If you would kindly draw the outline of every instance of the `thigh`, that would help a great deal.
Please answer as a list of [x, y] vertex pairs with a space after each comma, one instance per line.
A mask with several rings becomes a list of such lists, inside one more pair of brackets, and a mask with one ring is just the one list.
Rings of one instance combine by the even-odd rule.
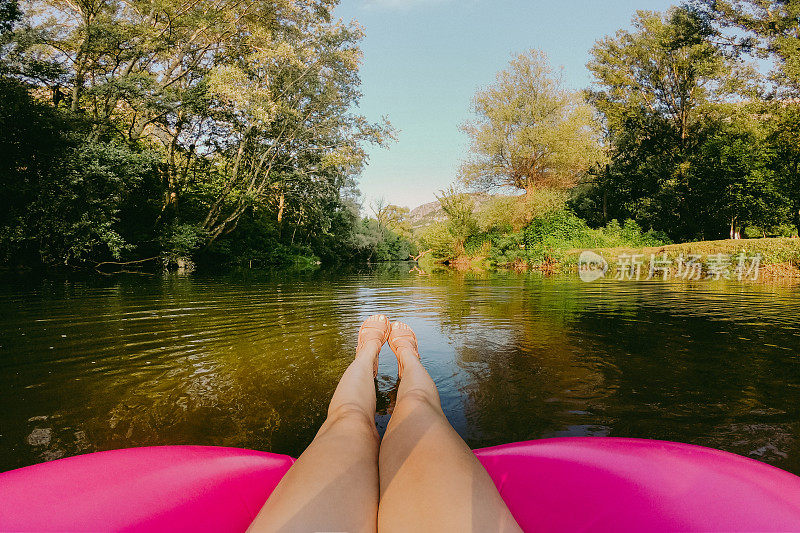
[[340, 416], [335, 420], [327, 420], [314, 440], [287, 473], [268, 500], [251, 526], [250, 531], [375, 531], [377, 526], [377, 511], [379, 496], [377, 459], [378, 455], [378, 436], [373, 422], [361, 413], [354, 412]]
[[379, 529], [389, 531], [484, 531], [519, 530], [488, 474], [468, 447], [438, 409], [422, 396], [405, 396], [403, 405], [398, 404], [381, 446], [380, 457], [380, 475], [381, 497], [379, 512]]

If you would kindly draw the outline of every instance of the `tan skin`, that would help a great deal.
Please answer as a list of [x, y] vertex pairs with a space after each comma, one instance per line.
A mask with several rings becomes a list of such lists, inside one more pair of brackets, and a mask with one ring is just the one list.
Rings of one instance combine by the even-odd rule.
[[[391, 531], [521, 531], [487, 473], [444, 416], [436, 387], [420, 360], [415, 335], [409, 326], [399, 322], [391, 324], [384, 315], [374, 315], [365, 321], [359, 336], [359, 346], [354, 360], [343, 375], [330, 402], [328, 416], [313, 441], [283, 478], [250, 527], [250, 531], [346, 531], [350, 532]], [[374, 426], [376, 401], [374, 382], [378, 353], [387, 338], [398, 360], [400, 383], [395, 408], [382, 443]]]

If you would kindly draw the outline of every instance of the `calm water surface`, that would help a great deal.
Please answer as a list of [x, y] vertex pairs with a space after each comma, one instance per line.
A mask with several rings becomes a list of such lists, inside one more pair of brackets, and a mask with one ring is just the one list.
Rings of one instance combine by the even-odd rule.
[[[655, 438], [706, 445], [749, 456], [800, 474], [800, 291], [796, 288], [709, 282], [582, 282], [576, 278], [547, 278], [534, 274], [445, 272], [422, 276], [408, 273], [408, 265], [395, 265], [367, 273], [345, 274], [191, 276], [54, 279], [6, 278], [0, 292], [0, 471], [90, 451], [145, 445], [192, 444], [235, 446], [298, 455], [313, 438], [338, 379], [353, 355], [359, 323], [368, 315], [381, 312], [410, 323], [418, 333], [424, 363], [437, 383], [448, 419], [471, 446], [478, 447], [542, 437], [598, 435]], [[381, 353], [378, 381], [378, 427], [384, 431], [397, 389], [397, 367], [387, 346]]]

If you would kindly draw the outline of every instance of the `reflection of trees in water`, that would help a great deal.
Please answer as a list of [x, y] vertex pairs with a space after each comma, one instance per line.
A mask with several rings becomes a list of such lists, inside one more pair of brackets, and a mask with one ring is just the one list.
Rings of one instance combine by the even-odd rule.
[[581, 336], [591, 339], [591, 350], [602, 354], [611, 365], [599, 367], [608, 383], [614, 383], [615, 395], [591, 403], [591, 409], [605, 423], [613, 427], [612, 435], [665, 439], [709, 445], [794, 469], [800, 453], [797, 440], [800, 391], [800, 366], [791, 353], [781, 348], [796, 343], [791, 332], [778, 327], [753, 326], [717, 320], [702, 315], [703, 308], [694, 309], [694, 314], [679, 316], [651, 307], [642, 307], [627, 317], [616, 317], [594, 312], [583, 314]]
[[586, 398], [597, 385], [597, 378], [590, 369], [572, 364], [573, 355], [568, 348], [551, 350], [547, 354], [539, 349], [525, 350], [513, 345], [491, 345], [483, 344], [458, 348], [458, 361], [469, 377], [460, 390], [468, 396], [467, 417], [469, 425], [467, 436], [473, 446], [483, 446], [536, 438], [564, 429], [570, 425], [571, 414], [583, 411]]
[[96, 450], [158, 444], [196, 444], [238, 446], [297, 454], [311, 441], [325, 414], [327, 404], [340, 375], [351, 359], [356, 330], [342, 307], [352, 307], [354, 290], [328, 283], [260, 285], [256, 287], [204, 284], [185, 279], [176, 288], [172, 282], [156, 297], [151, 289], [144, 298], [122, 291], [112, 298], [96, 298], [93, 308], [69, 309], [70, 317], [100, 317], [74, 337], [76, 344], [56, 362], [35, 361], [36, 353], [28, 354], [36, 364], [22, 382], [41, 383], [35, 390], [18, 390], [19, 399], [9, 406], [17, 433], [8, 440], [14, 444], [2, 461], [5, 468]]
[[[300, 453], [318, 430], [334, 387], [352, 355], [359, 319], [381, 309], [429, 328], [421, 342], [437, 356], [427, 364], [442, 387], [444, 402], [461, 432], [474, 447], [553, 435], [605, 434], [670, 439], [726, 449], [799, 472], [800, 373], [796, 297], [774, 288], [707, 289], [707, 285], [596, 283], [503, 274], [467, 272], [413, 276], [387, 265], [379, 274], [314, 272], [305, 277], [244, 275], [234, 279], [168, 278], [147, 283], [138, 278], [98, 288], [85, 283], [31, 293], [22, 306], [18, 301], [0, 301], [0, 312], [11, 310], [10, 319], [0, 323], [0, 343], [9, 355], [3, 360], [9, 371], [0, 373], [0, 404], [4, 406], [0, 439], [0, 466], [5, 469], [63, 456], [125, 446], [186, 443], [241, 446], [293, 454]], [[392, 390], [394, 374], [381, 377], [380, 390]], [[385, 415], [391, 394], [379, 394], [380, 410]], [[432, 336], [430, 326], [443, 329], [443, 337]]]
[[797, 346], [797, 328], [788, 326], [780, 308], [770, 310], [768, 301], [749, 293], [741, 298], [726, 292], [692, 294], [686, 285], [596, 287], [583, 294], [555, 280], [513, 287], [454, 283], [442, 308], [445, 333], [456, 338], [457, 363], [467, 376], [460, 387], [467, 400], [467, 438], [476, 446], [545, 436], [602, 434], [684, 441], [721, 448], [800, 472], [798, 441], [800, 406], [800, 364], [786, 347]]
[[[579, 347], [569, 339], [565, 324], [569, 322], [575, 306], [560, 292], [549, 294], [542, 291], [538, 280], [534, 284], [520, 283], [520, 278], [456, 276], [442, 305], [443, 315], [441, 320], [447, 336], [456, 338], [456, 362], [467, 376], [460, 388], [467, 401], [465, 405], [467, 425], [463, 432], [471, 445], [482, 446], [535, 438], [568, 428], [572, 423], [580, 424], [582, 411], [588, 398], [595, 396], [603, 387], [602, 378], [592, 366], [581, 364]], [[587, 426], [585, 432], [594, 430]], [[477, 279], [483, 283], [471, 283]]]

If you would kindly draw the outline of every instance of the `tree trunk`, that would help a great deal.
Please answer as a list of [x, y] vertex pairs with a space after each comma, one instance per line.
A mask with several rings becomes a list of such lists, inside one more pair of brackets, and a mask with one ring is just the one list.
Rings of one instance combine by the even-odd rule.
[[79, 69], [76, 73], [74, 84], [71, 91], [71, 95], [70, 110], [74, 113], [78, 111], [78, 102], [80, 94], [80, 89], [83, 83], [83, 72]]
[[603, 220], [604, 224], [608, 224], [607, 200], [607, 192], [605, 189], [603, 192]]
[[283, 191], [284, 190], [281, 190], [279, 198], [279, 204], [278, 208], [277, 221], [279, 225], [281, 224], [283, 216], [285, 195]]
[[78, 111], [79, 100], [86, 72], [87, 60], [87, 50], [89, 43], [90, 28], [93, 22], [93, 16], [90, 14], [83, 14], [83, 21], [86, 33], [79, 46], [75, 60], [75, 71], [74, 84], [71, 90], [71, 96], [70, 109], [73, 113]]

